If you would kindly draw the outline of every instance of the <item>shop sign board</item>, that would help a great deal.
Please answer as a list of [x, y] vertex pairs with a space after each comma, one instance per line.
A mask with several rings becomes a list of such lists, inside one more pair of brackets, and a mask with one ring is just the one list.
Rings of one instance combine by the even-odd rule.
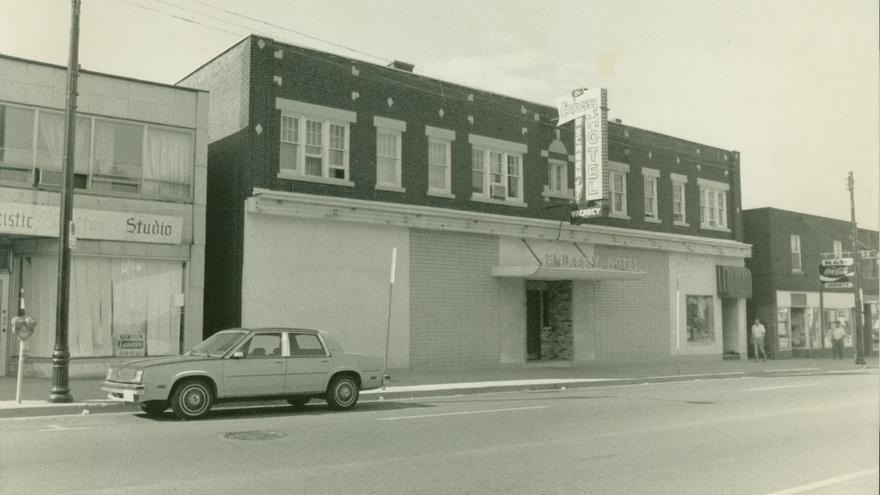
[[141, 357], [145, 356], [146, 347], [144, 335], [130, 334], [123, 334], [118, 337], [116, 344], [116, 350], [115, 355], [122, 357]]
[[570, 209], [570, 221], [572, 225], [577, 225], [581, 224], [586, 220], [593, 218], [603, 217], [607, 215], [607, 208], [603, 201], [598, 201], [580, 205], [572, 205]]
[[854, 268], [854, 258], [836, 258], [832, 259], [824, 259], [819, 262], [819, 276], [824, 288], [851, 288], [853, 285], [851, 281], [855, 277]]
[[[169, 244], [180, 244], [182, 239], [183, 218], [179, 217], [147, 214], [143, 213], [82, 209], [74, 208], [73, 213], [73, 222], [76, 226], [75, 239], [90, 239]], [[44, 237], [57, 237], [59, 233], [60, 207], [44, 205], [9, 203], [0, 203], [0, 233]]]
[[595, 256], [577, 256], [546, 252], [542, 261], [543, 266], [554, 268], [615, 271], [624, 272], [636, 272], [640, 271], [637, 259], [630, 258]]

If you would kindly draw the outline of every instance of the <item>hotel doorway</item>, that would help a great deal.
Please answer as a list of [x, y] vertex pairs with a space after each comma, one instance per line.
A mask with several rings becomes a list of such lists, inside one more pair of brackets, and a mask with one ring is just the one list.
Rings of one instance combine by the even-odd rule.
[[526, 362], [573, 360], [573, 335], [571, 321], [572, 281], [537, 281], [527, 280], [526, 285]]

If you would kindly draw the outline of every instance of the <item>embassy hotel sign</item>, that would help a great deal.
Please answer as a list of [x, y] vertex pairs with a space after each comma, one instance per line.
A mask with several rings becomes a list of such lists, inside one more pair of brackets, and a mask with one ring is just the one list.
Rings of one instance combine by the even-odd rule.
[[553, 268], [561, 268], [587, 270], [599, 270], [629, 272], [640, 272], [637, 260], [630, 258], [593, 256], [570, 256], [565, 254], [545, 253], [542, 262], [544, 267]]
[[[75, 208], [72, 213], [77, 238], [86, 239], [172, 244], [180, 244], [182, 239], [182, 218], [141, 213], [83, 209]], [[0, 203], [0, 234], [6, 234], [41, 237], [57, 237], [59, 232], [60, 207], [53, 206], [12, 203]]]

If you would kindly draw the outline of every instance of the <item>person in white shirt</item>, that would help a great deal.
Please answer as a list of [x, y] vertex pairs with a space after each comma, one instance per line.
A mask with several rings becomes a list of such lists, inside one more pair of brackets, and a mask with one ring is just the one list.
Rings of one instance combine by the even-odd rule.
[[844, 340], [846, 333], [839, 321], [834, 321], [834, 327], [831, 333], [832, 339], [832, 343], [833, 357], [839, 359], [843, 359]]
[[756, 318], [751, 328], [751, 338], [754, 349], [754, 356], [756, 360], [759, 358], [759, 352], [763, 361], [766, 361], [766, 353], [764, 345], [766, 330], [759, 318]]

